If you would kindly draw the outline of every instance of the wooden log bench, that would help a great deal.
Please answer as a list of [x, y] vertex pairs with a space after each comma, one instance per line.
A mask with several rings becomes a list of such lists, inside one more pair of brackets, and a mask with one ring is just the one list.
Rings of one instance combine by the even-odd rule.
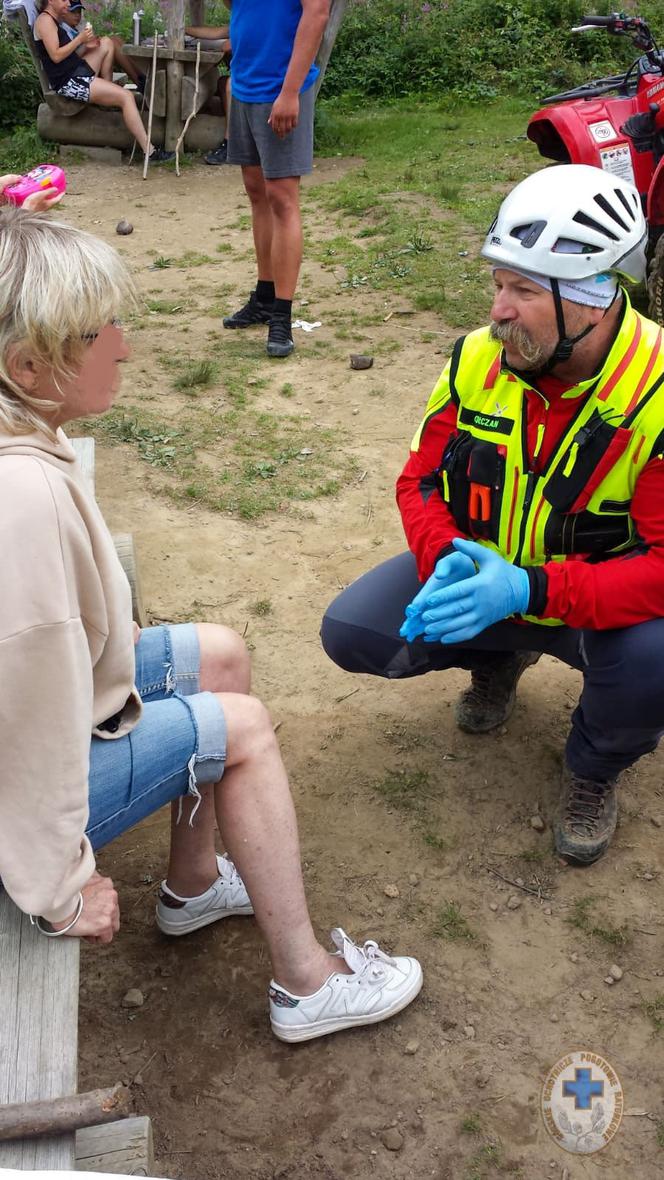
[[[20, 912], [0, 885], [0, 1106], [72, 1096], [77, 1092], [79, 960], [81, 943], [75, 938], [49, 939], [40, 934], [27, 915]], [[150, 1176], [154, 1171], [150, 1118], [140, 1117], [64, 1133], [0, 1142], [0, 1169], [35, 1170], [83, 1170]], [[134, 617], [143, 626], [143, 610], [131, 535], [122, 533], [114, 539], [121, 555], [133, 578]], [[85, 476], [94, 492], [94, 439], [72, 439]]]

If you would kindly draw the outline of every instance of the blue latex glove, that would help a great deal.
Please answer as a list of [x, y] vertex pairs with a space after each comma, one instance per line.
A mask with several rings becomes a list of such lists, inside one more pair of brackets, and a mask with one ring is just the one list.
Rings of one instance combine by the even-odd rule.
[[473, 560], [461, 553], [448, 554], [438, 561], [433, 573], [405, 610], [405, 619], [400, 629], [400, 636], [411, 642], [419, 635], [423, 635], [426, 627], [421, 615], [428, 605], [431, 595], [437, 591], [473, 576], [477, 570]]
[[497, 553], [473, 541], [456, 539], [452, 542], [458, 553], [473, 560], [478, 571], [474, 576], [431, 593], [421, 615], [425, 628], [424, 641], [452, 644], [468, 641], [495, 623], [517, 613], [526, 612], [530, 596], [530, 583], [526, 571], [509, 563]]

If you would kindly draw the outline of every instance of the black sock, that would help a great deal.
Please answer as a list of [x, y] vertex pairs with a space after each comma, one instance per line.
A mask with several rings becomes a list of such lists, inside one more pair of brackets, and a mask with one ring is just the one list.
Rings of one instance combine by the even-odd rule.
[[258, 280], [256, 286], [256, 296], [259, 302], [265, 304], [273, 304], [275, 297], [275, 289], [273, 281], [262, 280]]
[[273, 311], [276, 314], [280, 314], [288, 317], [289, 323], [291, 319], [292, 309], [292, 301], [278, 298], [274, 298]]

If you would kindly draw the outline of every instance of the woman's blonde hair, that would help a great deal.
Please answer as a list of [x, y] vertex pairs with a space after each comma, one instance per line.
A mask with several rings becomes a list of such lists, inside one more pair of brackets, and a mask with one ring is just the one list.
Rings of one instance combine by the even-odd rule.
[[51, 369], [55, 382], [73, 376], [83, 356], [87, 341], [118, 316], [124, 304], [133, 300], [133, 287], [127, 271], [117, 252], [103, 241], [85, 232], [38, 214], [15, 208], [0, 210], [0, 430], [13, 434], [28, 433], [36, 428], [43, 431], [51, 404], [31, 396], [12, 379], [8, 370], [9, 349], [17, 346], [25, 358]]

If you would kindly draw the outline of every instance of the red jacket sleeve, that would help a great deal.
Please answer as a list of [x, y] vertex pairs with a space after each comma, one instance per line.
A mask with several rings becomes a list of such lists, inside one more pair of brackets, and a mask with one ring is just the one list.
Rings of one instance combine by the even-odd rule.
[[463, 536], [436, 487], [435, 476], [448, 441], [458, 428], [456, 406], [449, 392], [449, 363], [431, 395], [425, 416], [413, 440], [410, 456], [396, 484], [396, 496], [409, 548], [415, 556], [420, 580], [425, 581], [431, 574], [438, 558], [455, 537]]
[[630, 512], [646, 551], [597, 563], [578, 560], [546, 563], [542, 568], [547, 578], [546, 606], [540, 617], [560, 618], [571, 627], [601, 630], [629, 626], [664, 616], [664, 462], [661, 456], [653, 459], [646, 465], [637, 482]]

